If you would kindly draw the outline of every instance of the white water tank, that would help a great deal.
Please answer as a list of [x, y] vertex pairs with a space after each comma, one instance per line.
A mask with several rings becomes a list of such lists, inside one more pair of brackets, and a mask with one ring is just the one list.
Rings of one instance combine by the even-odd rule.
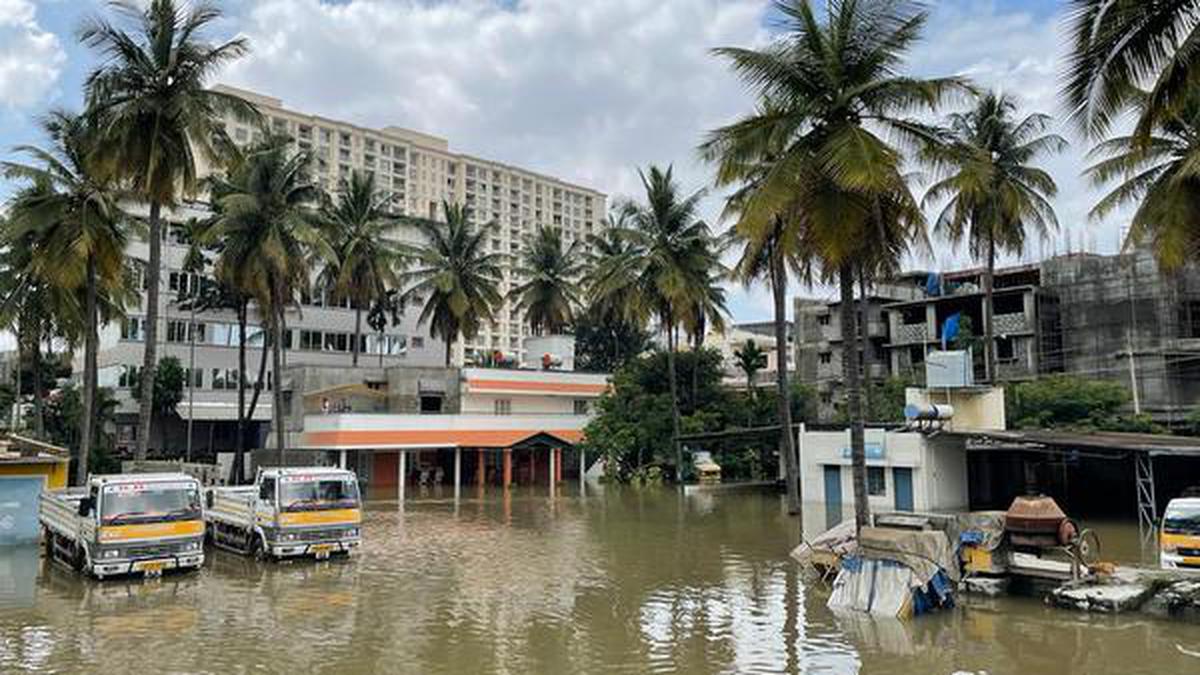
[[974, 386], [974, 372], [972, 355], [970, 350], [952, 350], [948, 351], [932, 351], [927, 354], [925, 362], [927, 388], [961, 388]]

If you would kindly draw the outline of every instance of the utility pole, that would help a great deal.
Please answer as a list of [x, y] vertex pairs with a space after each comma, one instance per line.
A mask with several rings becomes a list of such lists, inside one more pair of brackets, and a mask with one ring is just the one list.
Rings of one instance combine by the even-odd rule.
[[189, 346], [188, 391], [188, 405], [187, 435], [185, 461], [192, 462], [194, 410], [195, 357], [195, 333], [196, 329], [195, 318], [196, 311], [195, 306], [197, 299], [193, 291], [190, 298], [190, 313], [188, 326]]
[[1131, 384], [1132, 398], [1135, 415], [1140, 415], [1141, 411], [1139, 391], [1134, 356], [1132, 336], [1132, 330], [1130, 330], [1127, 339], [1127, 345], [1128, 365]]

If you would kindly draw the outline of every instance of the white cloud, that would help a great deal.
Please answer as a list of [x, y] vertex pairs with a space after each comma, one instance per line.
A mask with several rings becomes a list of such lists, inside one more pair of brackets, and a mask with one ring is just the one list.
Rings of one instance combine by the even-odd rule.
[[42, 29], [37, 20], [35, 6], [27, 0], [0, 0], [0, 105], [10, 108], [21, 108], [40, 103], [56, 84], [66, 58], [58, 36]]
[[[706, 186], [711, 172], [696, 161], [695, 148], [704, 132], [750, 110], [752, 101], [723, 63], [708, 54], [713, 46], [758, 44], [768, 39], [762, 20], [769, 0], [551, 0], [427, 2], [423, 0], [351, 0], [335, 3], [312, 0], [263, 0], [245, 5], [230, 23], [252, 40], [253, 53], [224, 73], [221, 80], [282, 98], [286, 105], [369, 126], [398, 125], [445, 136], [455, 150], [506, 161], [596, 187], [615, 197], [638, 193], [637, 166], [673, 162], [685, 188]], [[924, 75], [964, 74], [1019, 95], [1029, 110], [1060, 114], [1056, 97], [1062, 40], [1059, 21], [987, 0], [948, 0], [934, 5], [924, 40], [912, 53], [911, 70]], [[1045, 163], [1059, 181], [1058, 214], [1078, 247], [1081, 230], [1113, 248], [1115, 226], [1097, 227], [1084, 224], [1094, 194], [1079, 177], [1085, 145], [1073, 137], [1069, 153]], [[760, 287], [747, 292], [731, 288], [735, 316], [743, 321], [770, 315], [769, 293]], [[716, 218], [719, 201], [714, 195], [704, 202], [707, 217]], [[920, 263], [946, 266], [964, 260], [960, 255]]]
[[694, 150], [702, 131], [735, 114], [745, 103], [734, 81], [707, 52], [714, 45], [747, 43], [761, 38], [765, 0], [609, 0], [587, 3], [576, 0], [523, 0], [510, 9], [485, 0], [439, 3], [356, 0], [335, 5], [309, 0], [266, 0], [250, 9], [239, 25], [252, 41], [253, 53], [225, 74], [228, 81], [283, 98], [287, 105], [373, 126], [394, 124], [446, 136], [454, 149], [514, 163], [581, 182], [613, 194], [630, 193], [637, 187], [635, 166], [675, 161], [687, 184], [697, 188], [708, 178], [694, 163]]

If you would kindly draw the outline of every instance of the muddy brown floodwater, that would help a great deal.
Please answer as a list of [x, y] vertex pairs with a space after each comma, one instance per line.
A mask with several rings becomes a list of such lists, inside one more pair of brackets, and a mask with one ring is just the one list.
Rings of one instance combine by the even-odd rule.
[[216, 551], [200, 573], [151, 581], [90, 582], [40, 560], [36, 549], [0, 550], [0, 672], [357, 673], [846, 673], [935, 674], [1200, 673], [1200, 626], [1131, 617], [1091, 617], [1047, 608], [1036, 601], [1013, 599], [979, 602], [906, 622], [836, 616], [824, 607], [828, 591], [806, 580], [787, 555], [799, 537], [777, 494], [738, 492], [684, 496], [667, 489], [591, 491], [582, 499], [571, 485], [552, 501], [543, 494], [516, 491], [508, 500], [497, 494], [454, 502], [429, 498], [398, 511], [395, 502], [372, 504], [365, 520], [365, 547], [351, 560], [320, 563], [262, 564]]

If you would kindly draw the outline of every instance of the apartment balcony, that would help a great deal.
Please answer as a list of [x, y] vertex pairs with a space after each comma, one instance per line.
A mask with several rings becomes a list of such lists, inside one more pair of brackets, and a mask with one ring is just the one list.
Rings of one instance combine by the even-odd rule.
[[993, 319], [994, 333], [1000, 335], [1004, 334], [1023, 333], [1032, 332], [1031, 324], [1024, 312], [1019, 313], [999, 314], [994, 315]]
[[903, 324], [898, 327], [897, 331], [892, 340], [893, 344], [922, 343], [928, 341], [928, 331], [926, 323], [920, 323], [916, 324]]

